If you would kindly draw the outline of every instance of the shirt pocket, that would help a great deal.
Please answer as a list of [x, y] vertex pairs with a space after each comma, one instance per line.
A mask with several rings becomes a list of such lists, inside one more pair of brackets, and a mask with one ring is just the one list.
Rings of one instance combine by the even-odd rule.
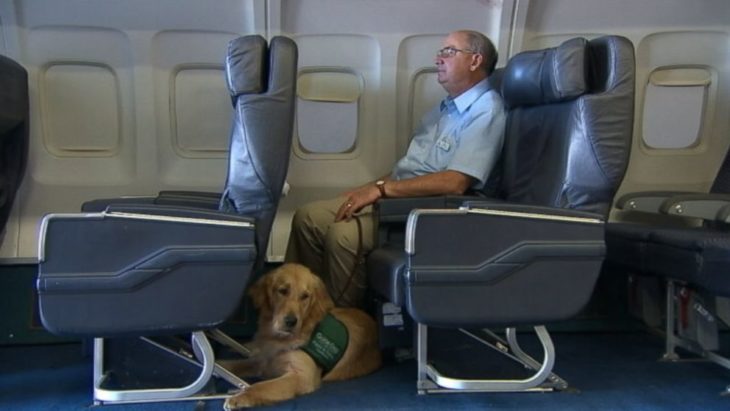
[[456, 150], [456, 141], [452, 136], [448, 135], [438, 139], [431, 149], [425, 162], [432, 171], [442, 171], [446, 169], [450, 163], [450, 162], [453, 157]]

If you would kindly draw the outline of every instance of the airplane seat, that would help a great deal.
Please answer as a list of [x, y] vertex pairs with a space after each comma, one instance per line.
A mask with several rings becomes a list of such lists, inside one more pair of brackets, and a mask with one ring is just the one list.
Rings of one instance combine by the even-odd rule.
[[[551, 373], [554, 351], [544, 324], [573, 317], [589, 300], [605, 255], [604, 229], [610, 205], [627, 166], [633, 123], [635, 61], [632, 42], [620, 36], [607, 36], [589, 41], [576, 37], [554, 48], [520, 53], [509, 60], [503, 74], [501, 91], [508, 110], [500, 183], [496, 198], [467, 201], [458, 208], [414, 209], [409, 213], [405, 233], [405, 247], [401, 243], [399, 253], [392, 243], [373, 251], [367, 260], [369, 281], [376, 293], [403, 308], [416, 323], [419, 390], [425, 393], [456, 389], [484, 391], [534, 390], [559, 379]], [[508, 343], [521, 363], [537, 373], [526, 380], [468, 380], [442, 375], [428, 360], [428, 328], [433, 327], [456, 329], [507, 326]], [[533, 325], [546, 353], [542, 364], [523, 354], [514, 338], [514, 326]]]
[[2, 239], [2, 234], [12, 209], [16, 194], [24, 176], [27, 163], [29, 139], [29, 112], [28, 79], [27, 71], [19, 64], [10, 58], [0, 55], [0, 243]]
[[[231, 137], [228, 174], [223, 195], [188, 192], [163, 192], [158, 197], [93, 200], [83, 206], [83, 213], [47, 215], [43, 218], [40, 231], [39, 268], [37, 287], [41, 319], [47, 329], [56, 334], [95, 339], [95, 399], [102, 401], [147, 401], [190, 396], [207, 384], [215, 368], [220, 373], [204, 331], [213, 329], [231, 316], [242, 300], [246, 286], [265, 258], [266, 243], [284, 183], [292, 139], [297, 65], [297, 46], [290, 38], [274, 37], [268, 45], [263, 37], [255, 35], [236, 38], [229, 43], [225, 64], [226, 80], [235, 109]], [[192, 385], [172, 390], [110, 390], [104, 387], [103, 337], [143, 337], [192, 333], [191, 345], [201, 364], [201, 374]]]
[[[730, 359], [719, 354], [719, 327], [723, 320], [716, 307], [716, 297], [730, 297], [730, 277], [725, 273], [730, 263], [730, 170], [730, 153], [729, 149], [708, 193], [680, 191], [651, 191], [628, 193], [618, 198], [616, 205], [631, 222], [619, 222], [608, 224], [606, 234], [607, 262], [611, 268], [623, 269], [631, 274], [660, 280], [665, 286], [665, 358], [676, 359], [678, 347], [708, 359], [726, 368], [730, 368]], [[647, 222], [638, 222], [642, 218]]]
[[[607, 228], [606, 236], [608, 252], [606, 258], [608, 264], [637, 272], [651, 273], [646, 261], [647, 255], [646, 249], [652, 236], [661, 231], [679, 229], [688, 229], [699, 226], [706, 228], [720, 228], [724, 225], [720, 219], [715, 218], [720, 208], [726, 204], [724, 195], [730, 194], [730, 150], [728, 150], [708, 192], [703, 193], [684, 191], [649, 191], [626, 193], [616, 200], [616, 205], [628, 222], [612, 222]], [[651, 222], [651, 224], [636, 224], [637, 219]], [[684, 272], [676, 279], [683, 279]]]
[[[648, 260], [648, 244], [655, 242], [656, 237], [672, 236], [684, 232], [688, 238], [694, 236], [702, 236], [716, 228], [721, 233], [725, 225], [719, 213], [723, 206], [727, 205], [730, 192], [730, 149], [724, 159], [708, 192], [704, 193], [684, 191], [649, 191], [626, 193], [616, 200], [616, 206], [630, 222], [612, 222], [607, 228], [606, 238], [607, 242], [607, 263], [636, 272], [649, 274], [653, 272], [652, 265], [660, 262]], [[688, 272], [676, 273], [675, 279], [690, 281], [695, 280], [693, 274]], [[652, 223], [646, 224], [633, 221], [642, 217]]]

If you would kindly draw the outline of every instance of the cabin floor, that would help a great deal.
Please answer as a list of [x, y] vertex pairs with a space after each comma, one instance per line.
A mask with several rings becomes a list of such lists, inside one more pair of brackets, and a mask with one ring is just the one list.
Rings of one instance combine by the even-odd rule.
[[[265, 408], [273, 410], [372, 410], [464, 410], [468, 409], [641, 410], [725, 410], [730, 408], [730, 396], [721, 394], [730, 383], [730, 371], [701, 360], [674, 362], [657, 361], [663, 351], [663, 337], [648, 331], [625, 331], [621, 332], [557, 332], [552, 335], [557, 355], [554, 372], [571, 384], [568, 390], [549, 393], [483, 393], [418, 395], [416, 388], [416, 364], [414, 360], [387, 361], [383, 368], [371, 375], [355, 380], [325, 384], [315, 393]], [[91, 407], [92, 362], [81, 343], [0, 346], [0, 408], [16, 410], [76, 410]], [[449, 344], [439, 354], [450, 353], [464, 361], [482, 364], [492, 372], [500, 372], [503, 357], [475, 344], [469, 344], [450, 333], [434, 333], [439, 340]], [[222, 410], [222, 400], [201, 402], [180, 402], [116, 405], [110, 407], [126, 411], [149, 410]], [[521, 342], [528, 353], [534, 353], [537, 344], [527, 334]]]

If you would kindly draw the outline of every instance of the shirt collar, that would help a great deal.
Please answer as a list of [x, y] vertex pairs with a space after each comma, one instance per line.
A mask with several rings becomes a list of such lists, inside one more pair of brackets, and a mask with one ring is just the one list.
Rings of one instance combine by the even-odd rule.
[[441, 102], [441, 109], [442, 111], [451, 104], [455, 105], [460, 114], [463, 112], [483, 94], [490, 89], [490, 87], [487, 78], [485, 78], [455, 98], [448, 97]]

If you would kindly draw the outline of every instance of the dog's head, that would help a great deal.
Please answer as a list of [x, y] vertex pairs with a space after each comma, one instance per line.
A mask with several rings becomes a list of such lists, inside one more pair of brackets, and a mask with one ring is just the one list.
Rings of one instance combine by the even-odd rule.
[[304, 333], [311, 333], [315, 325], [335, 306], [320, 278], [303, 265], [288, 263], [264, 275], [250, 288], [249, 293], [255, 306], [259, 312], [259, 328], [279, 338], [298, 338]]

